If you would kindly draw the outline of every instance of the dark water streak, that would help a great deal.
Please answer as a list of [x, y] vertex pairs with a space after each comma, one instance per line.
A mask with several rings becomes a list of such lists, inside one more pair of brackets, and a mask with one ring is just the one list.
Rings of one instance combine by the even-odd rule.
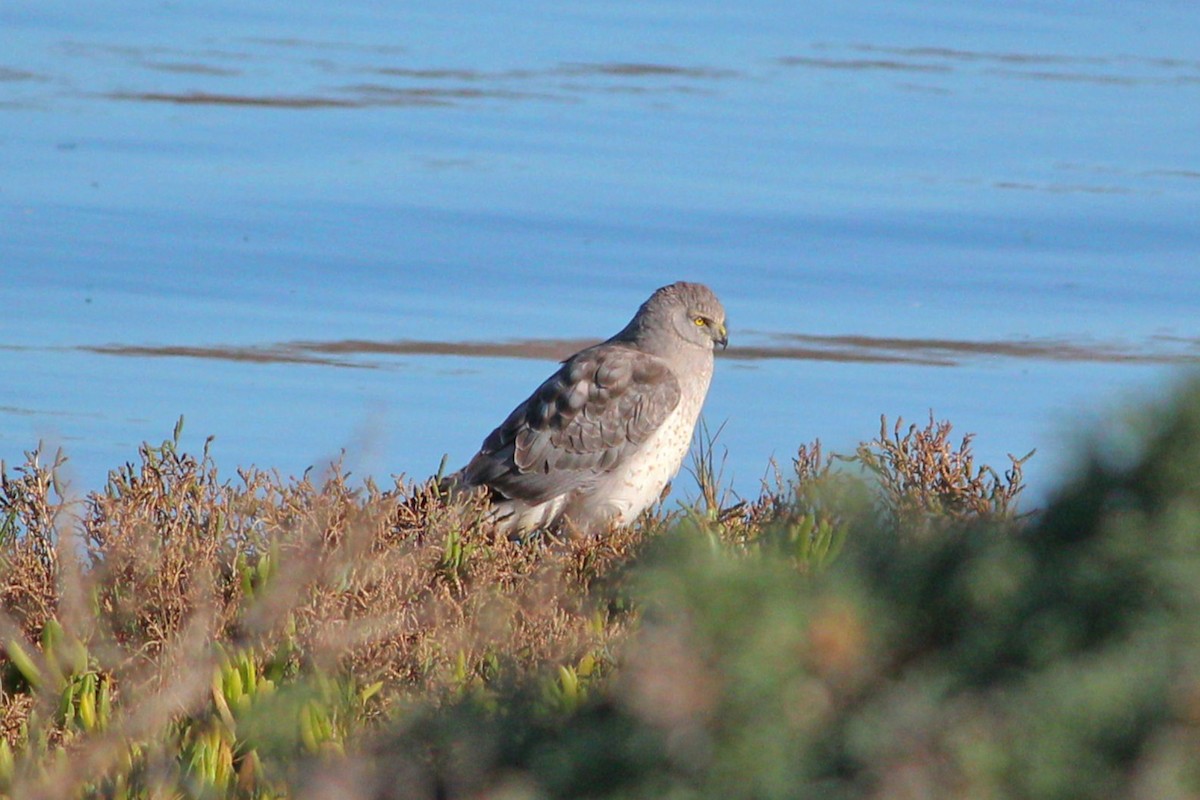
[[[1058, 339], [973, 341], [944, 339], [776, 334], [769, 337], [780, 344], [731, 346], [717, 357], [737, 361], [785, 360], [954, 367], [986, 358], [1017, 359], [1067, 363], [1139, 364], [1143, 365], [1200, 364], [1200, 339], [1161, 337], [1140, 347], [1115, 343], [1073, 342]], [[501, 342], [447, 342], [412, 340], [377, 341], [359, 340], [285, 342], [266, 345], [237, 346], [121, 345], [79, 346], [79, 350], [96, 354], [140, 358], [175, 357], [259, 363], [287, 363], [373, 369], [384, 365], [345, 358], [366, 355], [405, 356], [403, 355], [561, 360], [597, 341], [580, 339], [532, 339]]]
[[[125, 87], [97, 93], [109, 100], [192, 105], [251, 106], [282, 109], [359, 108], [386, 106], [440, 106], [485, 99], [571, 102], [586, 94], [619, 91], [666, 93], [713, 91], [722, 80], [769, 80], [772, 66], [830, 72], [892, 72], [937, 77], [966, 72], [1010, 79], [1120, 86], [1200, 84], [1200, 60], [1122, 55], [1082, 57], [1056, 53], [974, 51], [933, 46], [891, 47], [861, 43], [811, 43], [797, 52], [765, 57], [743, 65], [677, 64], [653, 61], [567, 62], [541, 67], [516, 66], [488, 71], [459, 65], [430, 66], [386, 63], [411, 57], [404, 48], [286, 39], [234, 39], [229, 50], [200, 50], [65, 43], [64, 55], [96, 59], [119, 58], [140, 69], [220, 82], [247, 74], [247, 66], [307, 52], [321, 52], [321, 59], [308, 61], [302, 69], [324, 75], [369, 75], [390, 83], [351, 83], [294, 93], [242, 92], [199, 85], [183, 89]], [[43, 78], [0, 66], [0, 80]]]

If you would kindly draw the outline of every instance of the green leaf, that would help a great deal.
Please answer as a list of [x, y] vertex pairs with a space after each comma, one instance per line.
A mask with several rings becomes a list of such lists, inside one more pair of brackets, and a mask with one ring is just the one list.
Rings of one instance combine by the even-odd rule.
[[21, 643], [15, 639], [10, 639], [6, 646], [6, 653], [28, 684], [35, 690], [40, 690], [44, 683], [42, 673], [32, 658], [25, 650]]

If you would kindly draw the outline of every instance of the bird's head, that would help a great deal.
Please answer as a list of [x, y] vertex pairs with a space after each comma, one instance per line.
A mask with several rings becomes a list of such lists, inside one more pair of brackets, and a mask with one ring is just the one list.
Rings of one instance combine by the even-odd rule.
[[725, 349], [728, 342], [725, 311], [715, 294], [704, 284], [679, 282], [658, 289], [639, 311], [638, 317], [642, 317], [646, 327], [675, 334], [686, 343], [711, 350], [718, 345]]

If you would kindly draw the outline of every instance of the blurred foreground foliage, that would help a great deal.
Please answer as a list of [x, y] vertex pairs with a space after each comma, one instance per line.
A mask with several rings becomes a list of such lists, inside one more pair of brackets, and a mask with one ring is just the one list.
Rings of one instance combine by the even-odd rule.
[[647, 515], [640, 525], [596, 541], [555, 540], [521, 546], [493, 536], [481, 501], [447, 504], [425, 484], [352, 485], [339, 469], [316, 481], [245, 470], [222, 482], [210, 458], [179, 453], [176, 437], [114, 472], [106, 489], [79, 502], [63, 497], [54, 460], [35, 452], [0, 485], [0, 790], [21, 797], [756, 797], [1196, 797], [1200, 786], [1200, 386], [1191, 386], [1165, 405], [1113, 421], [1042, 512], [1024, 516], [1017, 507], [1023, 458], [1002, 474], [972, 461], [969, 437], [955, 444], [946, 423], [887, 427], [849, 456], [826, 456], [810, 445], [753, 500], [723, 493], [711, 442], [702, 443], [693, 470], [701, 488], [695, 506]]

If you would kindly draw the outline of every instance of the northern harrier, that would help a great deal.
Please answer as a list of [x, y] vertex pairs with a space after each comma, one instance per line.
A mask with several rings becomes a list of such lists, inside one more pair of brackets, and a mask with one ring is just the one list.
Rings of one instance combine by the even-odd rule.
[[714, 346], [727, 344], [724, 309], [714, 293], [702, 284], [679, 282], [656, 290], [624, 328], [608, 340], [573, 355], [485, 439], [480, 450], [462, 470], [449, 478], [452, 486], [486, 487], [493, 501], [493, 517], [502, 532], [513, 535], [563, 524], [588, 536], [604, 532], [611, 524], [628, 524], [660, 497], [665, 486], [678, 472], [690, 446], [693, 431], [712, 377]]

